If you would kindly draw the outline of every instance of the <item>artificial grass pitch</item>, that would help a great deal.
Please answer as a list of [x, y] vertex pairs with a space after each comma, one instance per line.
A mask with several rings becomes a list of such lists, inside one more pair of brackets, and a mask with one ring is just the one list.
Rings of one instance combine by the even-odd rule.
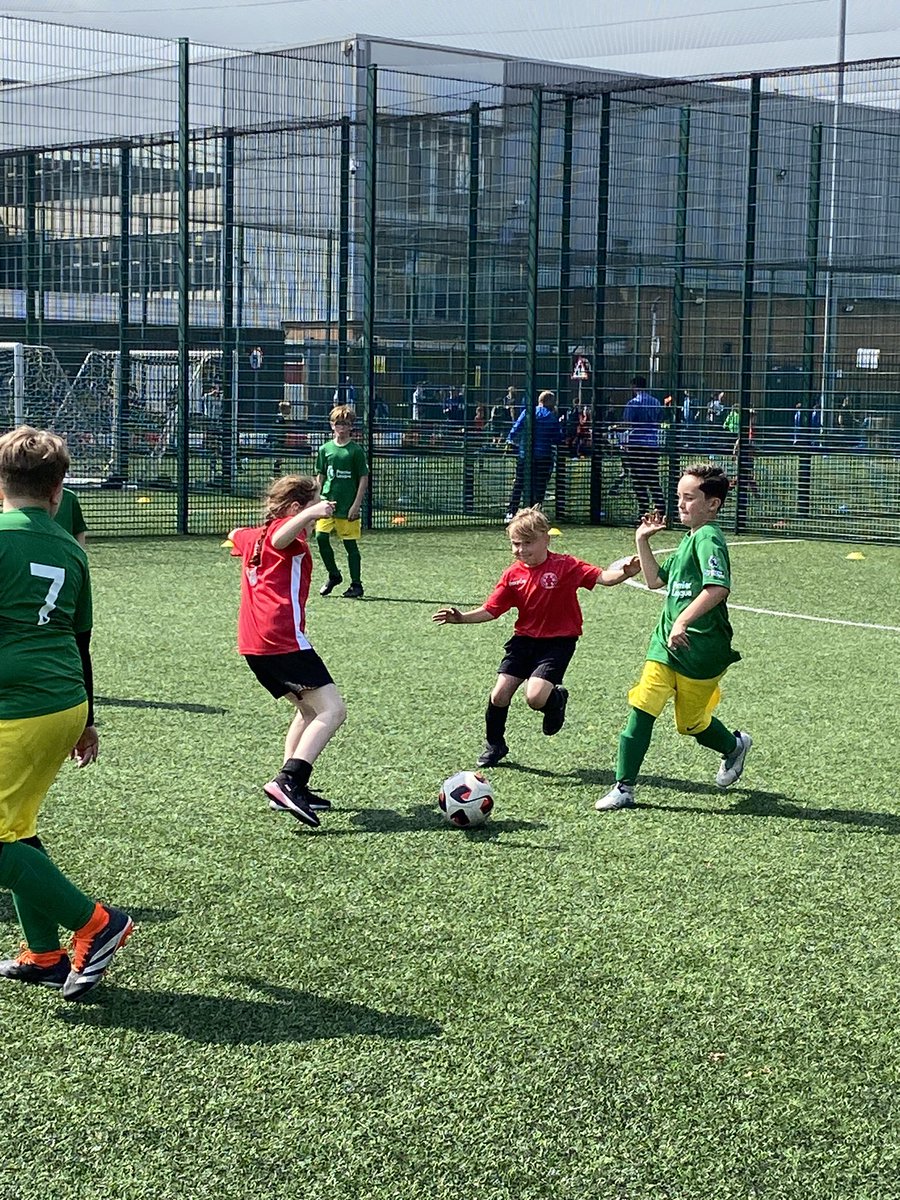
[[[94, 1200], [267, 1197], [342, 1200], [602, 1198], [887, 1200], [898, 1195], [897, 920], [897, 632], [737, 611], [735, 642], [745, 658], [728, 673], [720, 717], [755, 737], [743, 779], [727, 794], [714, 788], [716, 756], [677, 736], [667, 715], [658, 721], [635, 811], [598, 815], [591, 803], [613, 780], [616, 740], [660, 600], [631, 586], [582, 593], [586, 632], [566, 680], [571, 693], [566, 728], [551, 740], [518, 696], [509, 719], [510, 763], [487, 771], [497, 798], [492, 822], [469, 835], [442, 823], [435, 800], [441, 779], [473, 764], [482, 742], [484, 705], [512, 620], [470, 627], [432, 627], [429, 615], [441, 604], [478, 605], [509, 559], [502, 530], [367, 535], [363, 542], [363, 602], [312, 594], [308, 630], [348, 701], [349, 721], [319, 762], [314, 780], [336, 805], [317, 833], [267, 809], [261, 787], [278, 765], [289, 709], [269, 699], [233, 650], [239, 567], [217, 539], [93, 544], [101, 762], [86, 772], [65, 768], [46, 805], [41, 831], [52, 854], [80, 886], [131, 911], [139, 928], [90, 1004], [66, 1005], [54, 994], [2, 981], [0, 1004], [6, 1039], [0, 1114], [9, 1149], [7, 1196], [27, 1200], [77, 1186]], [[865, 560], [847, 560], [848, 545], [787, 542], [733, 547], [734, 605], [896, 627], [897, 548], [867, 547]], [[630, 549], [625, 531], [565, 528], [553, 547], [605, 564]], [[4, 954], [18, 940], [11, 905], [0, 895]]]

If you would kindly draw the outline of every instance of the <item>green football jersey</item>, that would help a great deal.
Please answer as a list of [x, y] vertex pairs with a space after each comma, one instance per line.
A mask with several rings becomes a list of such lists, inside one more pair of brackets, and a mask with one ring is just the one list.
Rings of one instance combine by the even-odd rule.
[[87, 527], [79, 501], [75, 493], [64, 487], [59, 508], [53, 519], [75, 538], [79, 534], [87, 531]]
[[321, 490], [322, 498], [336, 503], [334, 517], [346, 519], [350, 508], [355, 500], [360, 479], [369, 473], [365, 452], [359, 444], [352, 440], [344, 446], [339, 446], [333, 439], [320, 446], [316, 460], [316, 473], [322, 476], [324, 481]]
[[659, 575], [666, 584], [666, 598], [663, 612], [651, 637], [647, 659], [665, 664], [689, 678], [708, 679], [716, 677], [741, 657], [731, 646], [733, 633], [725, 601], [692, 623], [688, 628], [690, 647], [670, 649], [667, 644], [673, 623], [707, 585], [731, 588], [730, 563], [727, 546], [721, 528], [715, 523], [702, 526], [685, 537], [677, 548], [659, 567]]
[[92, 599], [87, 553], [41, 508], [29, 507], [0, 514], [0, 719], [8, 720], [45, 715], [67, 709], [87, 700], [80, 655], [74, 634], [92, 629]]

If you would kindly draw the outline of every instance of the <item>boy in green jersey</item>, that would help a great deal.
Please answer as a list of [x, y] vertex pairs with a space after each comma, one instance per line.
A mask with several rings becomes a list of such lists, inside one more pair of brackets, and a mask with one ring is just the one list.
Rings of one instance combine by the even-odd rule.
[[[77, 1000], [99, 982], [117, 949], [128, 939], [134, 925], [126, 913], [93, 901], [73, 885], [51, 861], [36, 831], [38, 809], [67, 756], [83, 767], [97, 759], [98, 737], [92, 710], [92, 674], [89, 646], [92, 618], [90, 575], [85, 550], [52, 519], [60, 503], [69, 458], [64, 441], [54, 434], [23, 425], [0, 438], [0, 489], [4, 495], [0, 522], [0, 886], [10, 889], [26, 942], [19, 957], [0, 962], [0, 977], [61, 989], [65, 999]], [[69, 952], [60, 947], [59, 926], [75, 931]]]
[[719, 682], [730, 664], [741, 658], [731, 647], [732, 631], [725, 603], [731, 587], [729, 556], [724, 536], [716, 521], [730, 485], [724, 470], [708, 463], [688, 467], [678, 484], [678, 509], [680, 520], [690, 531], [674, 552], [659, 565], [650, 548], [649, 539], [665, 529], [665, 520], [658, 512], [646, 515], [636, 534], [637, 550], [646, 584], [651, 589], [667, 586], [665, 607], [650, 640], [641, 680], [628, 694], [632, 712], [619, 741], [616, 784], [594, 807], [599, 811], [633, 807], [635, 784], [652, 736], [653, 726], [669, 699], [674, 697], [676, 728], [723, 756], [715, 779], [719, 787], [728, 787], [740, 777], [752, 739], [745, 732], [728, 730], [713, 714], [720, 698]]
[[54, 519], [75, 538], [80, 545], [85, 549], [87, 527], [77, 495], [68, 488], [63, 488], [60, 504]]
[[316, 522], [316, 542], [329, 577], [320, 589], [320, 595], [327, 596], [343, 581], [337, 566], [330, 538], [331, 531], [336, 530], [346, 549], [351, 582], [349, 587], [341, 594], [346, 598], [361, 598], [364, 594], [361, 578], [361, 560], [358, 546], [361, 530], [360, 512], [368, 485], [369, 469], [364, 449], [352, 437], [354, 414], [352, 407], [343, 405], [333, 408], [329, 418], [334, 437], [320, 447], [316, 460], [316, 470], [322, 498], [335, 504], [334, 515]]

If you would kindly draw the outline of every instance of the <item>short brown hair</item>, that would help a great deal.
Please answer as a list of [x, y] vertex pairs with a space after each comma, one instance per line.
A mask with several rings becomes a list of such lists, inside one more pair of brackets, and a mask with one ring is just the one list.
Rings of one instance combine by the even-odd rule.
[[355, 413], [354, 409], [347, 405], [340, 405], [333, 408], [329, 415], [329, 423], [334, 424], [339, 422], [353, 424], [355, 420]]
[[56, 434], [23, 424], [0, 437], [0, 488], [5, 494], [47, 501], [64, 478], [70, 466], [70, 457], [64, 440]]
[[516, 537], [525, 541], [531, 541], [549, 534], [550, 524], [544, 513], [537, 506], [519, 511], [509, 524], [507, 530], [509, 537]]
[[683, 471], [682, 475], [689, 475], [698, 479], [701, 492], [706, 496], [718, 498], [723, 504], [727, 496], [731, 485], [729, 477], [722, 468], [710, 463], [700, 463], [687, 466]]
[[291, 504], [297, 503], [304, 508], [314, 500], [319, 485], [317, 479], [309, 476], [289, 475], [278, 478], [272, 483], [265, 496], [265, 518], [267, 522], [275, 520], [284, 515]]
[[546, 408], [551, 409], [555, 408], [556, 404], [556, 394], [551, 390], [543, 390], [538, 397], [538, 405], [542, 405]]

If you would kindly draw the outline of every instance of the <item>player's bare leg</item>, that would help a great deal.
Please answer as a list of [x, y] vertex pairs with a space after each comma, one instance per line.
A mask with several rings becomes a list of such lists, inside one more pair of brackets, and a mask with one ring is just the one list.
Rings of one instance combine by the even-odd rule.
[[270, 799], [270, 807], [287, 811], [305, 823], [314, 827], [319, 825], [318, 812], [331, 808], [330, 801], [310, 790], [309, 782], [313, 764], [328, 742], [346, 718], [346, 707], [336, 685], [330, 684], [323, 687], [307, 690], [300, 696], [289, 695], [297, 710], [289, 729], [285, 744], [285, 761], [281, 772], [264, 789]]

